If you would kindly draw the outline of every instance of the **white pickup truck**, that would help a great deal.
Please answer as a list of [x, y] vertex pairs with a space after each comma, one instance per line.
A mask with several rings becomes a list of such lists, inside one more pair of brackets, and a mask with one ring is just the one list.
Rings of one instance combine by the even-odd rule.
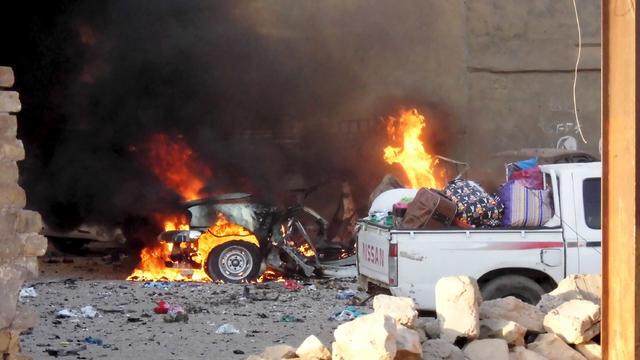
[[520, 228], [468, 229], [450, 228], [439, 230], [396, 230], [363, 220], [357, 235], [357, 258], [359, 282], [364, 289], [369, 290], [375, 287], [387, 289], [394, 295], [412, 297], [420, 310], [435, 310], [435, 284], [442, 276], [467, 275], [477, 279], [484, 299], [490, 299], [512, 295], [530, 303], [536, 303], [542, 294], [552, 290], [561, 279], [568, 275], [576, 273], [601, 273], [601, 162], [545, 165], [541, 166], [546, 185], [552, 189], [555, 216], [542, 228], [528, 229]]

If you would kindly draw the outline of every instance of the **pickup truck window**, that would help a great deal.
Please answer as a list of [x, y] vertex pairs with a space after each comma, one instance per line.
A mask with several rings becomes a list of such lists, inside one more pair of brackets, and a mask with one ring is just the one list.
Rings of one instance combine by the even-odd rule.
[[583, 181], [583, 189], [584, 211], [586, 224], [589, 228], [596, 229], [601, 229], [601, 178], [588, 178]]

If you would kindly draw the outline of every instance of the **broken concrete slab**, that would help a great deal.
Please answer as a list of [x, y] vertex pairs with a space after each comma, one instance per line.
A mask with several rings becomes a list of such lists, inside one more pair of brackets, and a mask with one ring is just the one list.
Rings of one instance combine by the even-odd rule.
[[386, 295], [376, 295], [373, 300], [373, 304], [374, 312], [384, 314], [390, 316], [399, 324], [409, 327], [413, 327], [418, 315], [415, 303], [412, 298], [404, 297], [398, 297]]
[[575, 274], [569, 276], [562, 280], [554, 290], [548, 294], [544, 294], [537, 306], [541, 310], [546, 313], [567, 301], [577, 299], [581, 299], [588, 300], [596, 304], [600, 305], [601, 301], [602, 285], [602, 277], [598, 274]]
[[369, 359], [386, 360], [391, 360], [395, 358], [397, 350], [396, 339], [397, 333], [396, 322], [392, 317], [379, 313], [373, 313], [359, 317], [352, 321], [340, 325], [334, 332], [335, 341], [332, 345], [332, 359], [337, 360], [365, 360]]
[[547, 332], [554, 333], [567, 343], [576, 344], [587, 342], [600, 333], [600, 306], [588, 300], [570, 300], [549, 312], [544, 318], [544, 327]]
[[428, 340], [422, 344], [423, 355], [423, 359], [436, 360], [465, 360], [464, 352], [457, 347], [443, 340], [437, 339]]
[[311, 335], [305, 339], [301, 345], [295, 351], [296, 355], [302, 359], [307, 360], [331, 360], [331, 353], [327, 347], [315, 336]]
[[0, 91], [0, 112], [9, 113], [18, 113], [21, 109], [21, 104], [18, 92], [14, 91]]
[[471, 339], [477, 338], [479, 334], [479, 315], [478, 306], [481, 301], [481, 297], [477, 282], [473, 278], [465, 276], [442, 277], [437, 283], [435, 288], [436, 300], [436, 310], [440, 331], [440, 338], [451, 343], [455, 342], [456, 338], [461, 337], [465, 337]]
[[560, 338], [554, 334], [542, 334], [537, 336], [536, 340], [532, 343], [528, 344], [528, 349], [546, 357], [550, 360], [586, 360], [586, 358], [568, 345]]
[[475, 340], [466, 345], [463, 350], [465, 357], [470, 360], [509, 360], [509, 351], [507, 342], [502, 339], [484, 339], [480, 340]]
[[0, 87], [4, 88], [8, 88], [13, 86], [15, 81], [15, 78], [13, 70], [11, 67], [4, 66], [0, 66]]
[[529, 350], [522, 346], [515, 346], [509, 354], [509, 360], [546, 360], [548, 359], [544, 356], [531, 350]]
[[589, 360], [602, 360], [602, 352], [601, 345], [592, 341], [585, 343], [581, 344], [577, 344], [575, 347], [577, 351], [581, 353], [583, 356]]
[[507, 320], [497, 319], [485, 319], [480, 321], [480, 338], [484, 339], [487, 338], [499, 338], [503, 339], [512, 345], [519, 346], [524, 346], [525, 342], [524, 337], [527, 331], [525, 327], [515, 322]]
[[544, 331], [543, 322], [545, 314], [534, 306], [526, 303], [512, 296], [504, 298], [485, 301], [480, 305], [480, 319], [499, 319], [513, 321], [523, 326], [529, 330], [542, 333]]

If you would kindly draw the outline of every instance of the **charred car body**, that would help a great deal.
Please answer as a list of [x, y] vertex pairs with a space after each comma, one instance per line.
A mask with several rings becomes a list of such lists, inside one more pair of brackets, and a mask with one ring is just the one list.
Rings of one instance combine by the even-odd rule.
[[[237, 283], [254, 280], [267, 268], [289, 273], [298, 272], [306, 276], [319, 275], [345, 265], [355, 264], [354, 249], [345, 249], [327, 240], [327, 221], [312, 209], [302, 206], [291, 207], [283, 210], [278, 208], [253, 202], [251, 194], [234, 193], [185, 203], [189, 219], [189, 230], [175, 230], [162, 232], [158, 238], [161, 242], [175, 243], [170, 266], [188, 268], [203, 268], [209, 277], [215, 280]], [[241, 229], [234, 234], [221, 234], [216, 231], [216, 221], [221, 216], [230, 223], [239, 225]], [[196, 243], [206, 241], [213, 244], [198, 256], [194, 249], [203, 248]]]

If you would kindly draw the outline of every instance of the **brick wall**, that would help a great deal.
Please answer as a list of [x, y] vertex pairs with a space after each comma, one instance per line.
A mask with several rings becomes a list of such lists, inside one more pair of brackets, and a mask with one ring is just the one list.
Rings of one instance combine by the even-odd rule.
[[22, 142], [16, 138], [17, 132], [17, 118], [15, 114], [20, 111], [21, 105], [18, 92], [10, 90], [14, 83], [14, 74], [10, 67], [0, 67], [0, 359], [29, 359], [29, 357], [21, 354], [19, 334], [36, 325], [37, 316], [27, 308], [22, 308], [18, 303], [18, 296], [25, 280], [38, 276], [38, 266], [37, 257], [43, 255], [47, 246], [47, 239], [38, 233], [42, 228], [42, 220], [37, 212], [23, 209], [26, 202], [26, 194], [18, 184], [18, 169], [17, 162], [23, 160], [25, 156]]

